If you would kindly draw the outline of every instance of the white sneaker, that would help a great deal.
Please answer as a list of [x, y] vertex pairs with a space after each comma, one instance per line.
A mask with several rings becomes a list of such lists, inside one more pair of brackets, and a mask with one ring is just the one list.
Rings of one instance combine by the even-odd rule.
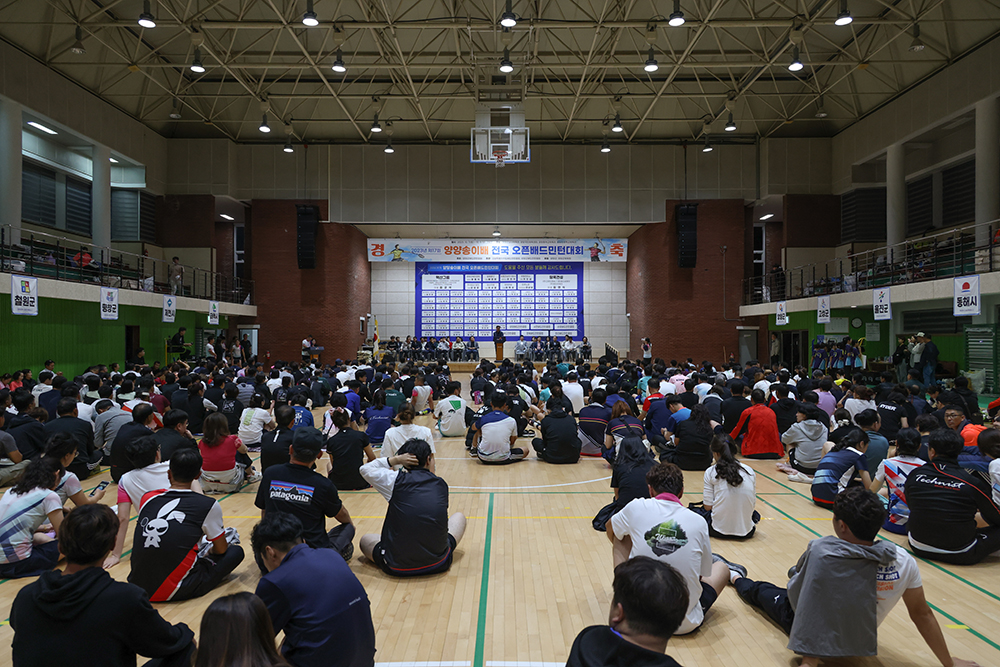
[[802, 473], [798, 471], [788, 475], [788, 481], [793, 482], [806, 484], [810, 484], [813, 482], [813, 478]]

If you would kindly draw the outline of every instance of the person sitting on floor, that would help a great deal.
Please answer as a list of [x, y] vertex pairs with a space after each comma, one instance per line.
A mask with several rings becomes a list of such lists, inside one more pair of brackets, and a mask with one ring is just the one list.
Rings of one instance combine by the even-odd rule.
[[433, 434], [428, 427], [413, 423], [416, 416], [415, 410], [411, 403], [405, 401], [400, 407], [396, 416], [401, 425], [390, 428], [386, 431], [380, 452], [380, 457], [385, 458], [394, 455], [405, 442], [411, 439], [420, 439], [429, 443], [434, 454]]
[[859, 477], [865, 489], [871, 487], [871, 479], [868, 472], [868, 461], [865, 455], [869, 440], [868, 434], [860, 429], [856, 428], [850, 431], [821, 459], [811, 483], [811, 491], [813, 503], [831, 510], [836, 496], [851, 484], [855, 477]]
[[735, 538], [751, 538], [755, 533], [756, 525], [760, 520], [760, 514], [756, 511], [755, 472], [747, 465], [739, 462], [734, 458], [735, 444], [729, 435], [719, 434], [714, 437], [709, 446], [715, 463], [705, 470], [703, 481], [703, 516], [708, 523], [710, 537]]
[[605, 405], [607, 395], [605, 390], [598, 388], [591, 392], [589, 404], [579, 411], [578, 418], [578, 429], [581, 442], [581, 456], [600, 457], [604, 449], [607, 427], [611, 417], [611, 409]]
[[137, 655], [156, 659], [151, 663], [161, 667], [189, 667], [195, 646], [193, 633], [183, 622], [171, 626], [150, 604], [144, 592], [136, 586], [112, 579], [102, 566], [114, 546], [119, 523], [112, 509], [102, 503], [77, 507], [66, 516], [58, 530], [59, 548], [66, 556], [65, 570], [48, 572], [18, 592], [10, 611], [10, 626], [13, 631], [12, 652], [14, 664], [26, 666], [64, 664], [99, 665], [103, 667], [135, 667]]
[[199, 644], [193, 667], [217, 667], [224, 665], [284, 666], [285, 662], [276, 647], [275, 638], [276, 634], [267, 607], [259, 597], [249, 592], [242, 592], [217, 598], [209, 605], [202, 617], [199, 634]]
[[898, 534], [907, 534], [906, 524], [910, 513], [905, 494], [905, 483], [910, 473], [927, 462], [918, 457], [921, 445], [921, 438], [919, 432], [913, 428], [900, 429], [897, 434], [895, 455], [882, 461], [876, 473], [870, 490], [878, 494], [884, 483], [888, 485], [888, 513], [883, 529]]
[[796, 412], [797, 422], [788, 428], [781, 437], [781, 442], [787, 448], [788, 464], [778, 464], [779, 470], [787, 473], [789, 481], [804, 483], [810, 483], [818, 465], [824, 454], [824, 448], [829, 436], [829, 418], [825, 412], [817, 406], [804, 402], [797, 405]]
[[271, 511], [253, 529], [251, 542], [255, 557], [267, 573], [259, 580], [255, 593], [267, 606], [275, 633], [285, 632], [281, 650], [283, 657], [296, 667], [374, 667], [375, 636], [369, 599], [363, 587], [345, 561], [330, 550], [313, 548], [304, 542], [303, 526], [296, 516], [281, 511]]
[[916, 555], [925, 558], [958, 565], [968, 565], [980, 562], [1000, 549], [1000, 506], [993, 499], [989, 483], [963, 469], [958, 462], [958, 456], [963, 450], [964, 442], [961, 435], [950, 429], [939, 429], [931, 432], [928, 444], [930, 461], [908, 474], [904, 488], [910, 515], [907, 525], [909, 543]]
[[575, 463], [579, 461], [581, 449], [581, 445], [576, 420], [566, 412], [562, 403], [557, 397], [550, 397], [546, 405], [548, 413], [543, 419], [540, 426], [541, 438], [533, 438], [532, 445], [540, 459], [553, 464]]
[[447, 571], [451, 566], [455, 548], [462, 538], [466, 527], [466, 517], [459, 512], [448, 516], [448, 484], [435, 474], [434, 456], [427, 442], [419, 440], [409, 440], [393, 457], [376, 459], [361, 467], [361, 474], [389, 503], [381, 535], [367, 534], [361, 538], [360, 547], [364, 555], [389, 575], [404, 577], [432, 574]]
[[349, 414], [346, 410], [337, 412], [332, 415], [332, 422], [337, 428], [336, 434], [326, 440], [325, 449], [330, 458], [327, 474], [328, 479], [334, 483], [338, 490], [360, 490], [369, 488], [370, 484], [360, 475], [360, 468], [364, 463], [373, 461], [376, 457], [366, 433], [349, 427]]
[[472, 427], [474, 431], [472, 447], [470, 455], [487, 464], [505, 464], [523, 460], [528, 454], [527, 448], [514, 448], [518, 434], [517, 422], [508, 413], [509, 407], [507, 394], [497, 391], [490, 398], [492, 410], [476, 419]]
[[714, 428], [717, 424], [711, 420], [708, 409], [703, 405], [696, 405], [691, 409], [689, 418], [677, 424], [673, 436], [673, 442], [664, 447], [659, 460], [676, 464], [683, 470], [694, 470], [699, 471], [707, 469], [712, 464], [712, 455], [709, 448], [714, 435]]
[[632, 667], [681, 667], [672, 657], [664, 654], [669, 640], [684, 620], [689, 601], [687, 586], [682, 576], [670, 565], [649, 557], [638, 556], [618, 565], [614, 570], [613, 595], [609, 615], [608, 626], [591, 626], [581, 631], [572, 645], [565, 667], [618, 667], [626, 664]]
[[737, 567], [712, 554], [707, 524], [700, 516], [681, 504], [684, 482], [683, 472], [675, 464], [659, 463], [650, 470], [646, 477], [650, 498], [634, 500], [609, 520], [606, 526], [608, 538], [612, 543], [615, 566], [637, 556], [652, 557], [675, 567], [687, 583], [689, 601], [685, 619], [674, 634], [687, 634], [701, 626], [708, 611], [728, 582], [730, 567]]
[[75, 506], [78, 506], [100, 502], [106, 494], [106, 489], [96, 488], [89, 495], [84, 492], [79, 478], [66, 466], [78, 456], [78, 441], [67, 433], [57, 433], [50, 438], [46, 445], [45, 458], [50, 458], [58, 460], [64, 471], [54, 491], [59, 497], [61, 504], [65, 505], [68, 500], [72, 500]]
[[900, 599], [904, 601], [910, 617], [927, 644], [944, 667], [978, 667], [975, 663], [951, 657], [939, 625], [926, 601], [917, 562], [903, 549], [888, 541], [875, 541], [886, 515], [882, 502], [872, 491], [856, 486], [837, 494], [833, 506], [833, 526], [835, 534], [810, 541], [807, 549], [789, 573], [791, 577], [786, 590], [767, 582], [750, 580], [745, 569], [732, 571], [731, 580], [739, 596], [747, 603], [760, 609], [790, 637], [788, 648], [803, 655], [802, 666], [816, 667], [820, 657], [863, 656], [877, 654], [877, 628]]
[[775, 413], [767, 407], [765, 392], [760, 389], [754, 389], [751, 393], [751, 406], [743, 411], [735, 427], [730, 434], [735, 441], [741, 444], [742, 454], [745, 458], [758, 459], [777, 459], [784, 455], [784, 449], [781, 443]]
[[466, 433], [465, 413], [467, 405], [461, 395], [461, 382], [453, 381], [444, 386], [447, 397], [437, 403], [433, 413], [437, 420], [437, 428], [443, 437], [463, 437]]
[[129, 582], [145, 590], [151, 602], [180, 601], [203, 596], [218, 586], [244, 559], [244, 551], [238, 544], [238, 534], [225, 528], [221, 506], [215, 500], [192, 491], [192, 484], [202, 472], [202, 457], [196, 450], [183, 449], [174, 453], [169, 463], [169, 489], [146, 499], [139, 513], [134, 535]]
[[213, 412], [204, 419], [204, 436], [199, 443], [199, 450], [203, 459], [202, 484], [205, 491], [211, 493], [231, 493], [240, 489], [244, 483], [254, 483], [260, 479], [260, 474], [255, 471], [245, 445], [236, 435], [230, 434], [226, 416], [220, 412]]
[[46, 523], [50, 523], [57, 533], [63, 518], [63, 503], [54, 490], [65, 471], [57, 458], [42, 457], [28, 465], [18, 482], [0, 498], [0, 578], [9, 579], [35, 576], [53, 569], [60, 558], [59, 544], [53, 535], [38, 530]]

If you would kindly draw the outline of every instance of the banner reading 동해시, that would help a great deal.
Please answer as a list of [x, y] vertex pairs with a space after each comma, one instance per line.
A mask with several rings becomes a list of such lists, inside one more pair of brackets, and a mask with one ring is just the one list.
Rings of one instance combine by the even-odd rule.
[[411, 262], [424, 261], [433, 262], [462, 261], [508, 262], [529, 261], [588, 262], [626, 262], [628, 239], [494, 239], [490, 240], [472, 239], [380, 239], [370, 238], [368, 242], [368, 257], [370, 262]]

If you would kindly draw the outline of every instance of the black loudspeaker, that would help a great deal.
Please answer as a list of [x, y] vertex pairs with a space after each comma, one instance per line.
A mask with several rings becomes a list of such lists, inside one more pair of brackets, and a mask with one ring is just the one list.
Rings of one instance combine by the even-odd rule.
[[319, 208], [312, 205], [296, 205], [297, 213], [297, 260], [299, 269], [315, 269], [316, 241], [316, 234], [319, 221]]
[[678, 242], [678, 267], [683, 268], [695, 268], [697, 256], [697, 204], [678, 204], [676, 208], [676, 222]]

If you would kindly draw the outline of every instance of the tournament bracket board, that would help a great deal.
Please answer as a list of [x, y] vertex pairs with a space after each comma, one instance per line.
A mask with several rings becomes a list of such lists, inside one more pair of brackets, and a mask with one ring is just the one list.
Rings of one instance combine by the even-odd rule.
[[416, 335], [420, 337], [476, 337], [478, 341], [491, 340], [496, 326], [500, 326], [509, 341], [517, 340], [517, 336], [571, 336], [577, 342], [583, 337], [582, 263], [478, 263], [470, 264], [416, 262], [416, 302], [415, 313]]

